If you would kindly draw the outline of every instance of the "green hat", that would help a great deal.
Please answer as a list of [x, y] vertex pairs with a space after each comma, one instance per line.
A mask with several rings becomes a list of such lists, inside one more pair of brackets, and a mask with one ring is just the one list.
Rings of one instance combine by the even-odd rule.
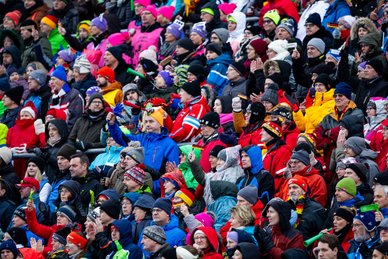
[[215, 14], [214, 10], [208, 7], [206, 8], [201, 9], [201, 13], [207, 13], [213, 16], [215, 15]]
[[336, 188], [342, 189], [344, 191], [353, 196], [356, 196], [356, 192], [357, 192], [356, 188], [356, 184], [354, 180], [351, 178], [344, 178], [338, 182], [336, 186]]
[[195, 156], [197, 160], [199, 160], [201, 156], [201, 150], [200, 150], [196, 148], [193, 149], [192, 145], [188, 144], [189, 145], [185, 145], [179, 146], [180, 153], [181, 152], [187, 157], [190, 152], [193, 151], [194, 151]]
[[279, 25], [278, 24], [281, 18], [277, 10], [275, 9], [269, 11], [264, 14], [263, 19], [267, 18], [273, 21], [275, 25]]

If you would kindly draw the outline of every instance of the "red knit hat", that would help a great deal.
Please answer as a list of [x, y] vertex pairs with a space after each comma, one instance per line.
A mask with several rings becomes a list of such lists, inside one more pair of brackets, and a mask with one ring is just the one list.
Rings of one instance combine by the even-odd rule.
[[107, 79], [109, 83], [113, 83], [115, 80], [115, 74], [114, 70], [106, 66], [103, 67], [97, 71], [97, 75], [99, 75]]
[[301, 188], [302, 188], [306, 193], [308, 189], [308, 185], [305, 178], [297, 175], [294, 176], [294, 177], [288, 180], [288, 185], [292, 184], [296, 184], [297, 185]]
[[268, 134], [276, 138], [276, 137], [281, 138], [282, 136], [282, 130], [281, 125], [273, 121], [269, 121], [269, 122], [264, 123], [262, 127]]
[[79, 248], [84, 249], [87, 245], [87, 240], [86, 238], [82, 236], [78, 233], [74, 231], [72, 231], [67, 237], [67, 241], [68, 241], [78, 246]]
[[20, 21], [21, 16], [21, 12], [17, 10], [13, 10], [15, 11], [9, 12], [4, 16], [10, 18], [14, 22], [15, 26], [18, 26]]
[[262, 39], [260, 38], [252, 40], [249, 44], [255, 49], [256, 54], [260, 56], [263, 63], [264, 62], [268, 59], [268, 57], [266, 54], [266, 52], [268, 49], [268, 43]]
[[54, 117], [55, 119], [59, 119], [65, 121], [66, 123], [67, 119], [67, 116], [65, 111], [61, 109], [57, 109], [53, 108], [47, 111], [46, 116], [50, 115]]

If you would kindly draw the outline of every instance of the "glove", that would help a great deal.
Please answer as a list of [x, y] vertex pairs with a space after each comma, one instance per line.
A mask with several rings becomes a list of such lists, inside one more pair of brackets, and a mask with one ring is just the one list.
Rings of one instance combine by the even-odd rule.
[[261, 228], [260, 227], [258, 224], [255, 228], [254, 233], [254, 235], [260, 247], [263, 252], [268, 252], [275, 246], [272, 240], [272, 236], [270, 232], [268, 232]]
[[242, 108], [242, 103], [240, 98], [238, 97], [234, 97], [232, 100], [232, 108], [234, 112], [241, 112]]
[[84, 151], [90, 148], [92, 146], [88, 143], [83, 142], [85, 141], [79, 141], [77, 140], [75, 144], [76, 148], [82, 151]]
[[122, 119], [123, 115], [122, 117], [122, 112], [124, 109], [124, 107], [122, 103], [118, 103], [118, 105], [117, 103], [113, 110], [114, 115], [118, 116], [116, 117], [121, 117]]
[[338, 29], [334, 29], [332, 33], [334, 39], [338, 39], [336, 40], [340, 39], [341, 35], [341, 33]]
[[35, 134], [37, 135], [41, 135], [40, 134], [45, 132], [45, 127], [41, 119], [37, 119], [34, 123]]

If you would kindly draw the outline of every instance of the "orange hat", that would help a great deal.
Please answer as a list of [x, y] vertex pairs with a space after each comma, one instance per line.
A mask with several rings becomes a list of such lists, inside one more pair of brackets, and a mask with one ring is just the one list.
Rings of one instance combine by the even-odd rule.
[[146, 114], [146, 115], [151, 117], [155, 119], [161, 126], [164, 126], [165, 111], [161, 108], [157, 107], [153, 107], [153, 108], [149, 110]]
[[47, 25], [53, 29], [56, 29], [57, 27], [58, 19], [55, 17], [51, 15], [47, 15], [41, 19], [41, 23], [43, 23]]
[[99, 75], [107, 79], [109, 83], [113, 83], [115, 80], [115, 74], [114, 70], [106, 66], [103, 67], [97, 71], [97, 75]]
[[83, 249], [87, 246], [87, 239], [78, 233], [74, 231], [72, 231], [67, 237], [67, 241], [68, 241], [74, 244], [80, 248]]
[[18, 26], [20, 21], [21, 16], [21, 12], [17, 10], [13, 10], [15, 11], [9, 12], [4, 16], [9, 18], [14, 22], [15, 26]]

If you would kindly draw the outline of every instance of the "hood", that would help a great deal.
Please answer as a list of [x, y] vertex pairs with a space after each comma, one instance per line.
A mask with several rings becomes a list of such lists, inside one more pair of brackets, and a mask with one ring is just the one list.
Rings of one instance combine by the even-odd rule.
[[199, 160], [201, 156], [201, 152], [200, 149], [194, 148], [193, 149], [192, 145], [183, 145], [179, 146], [180, 153], [181, 151], [187, 158], [189, 154], [193, 150], [196, 157], [197, 160]]
[[363, 137], [364, 120], [362, 117], [351, 115], [350, 115], [342, 118], [340, 122], [340, 126], [341, 124], [348, 130], [348, 134], [347, 138], [355, 136], [362, 137]]
[[236, 249], [240, 251], [242, 255], [242, 258], [259, 258], [261, 257], [261, 253], [257, 245], [251, 243], [245, 242], [239, 242], [239, 243]]
[[381, 51], [380, 47], [382, 43], [382, 34], [379, 32], [375, 32], [377, 33], [368, 33], [368, 34], [363, 37], [365, 38], [360, 39], [358, 43], [364, 43], [373, 46], [371, 52], [367, 55], [370, 56], [376, 53], [380, 53]]
[[11, 55], [13, 60], [13, 64], [17, 67], [19, 67], [21, 64], [21, 55], [20, 50], [14, 45], [9, 46], [11, 47], [6, 47], [3, 51], [3, 53], [7, 53]]
[[290, 229], [291, 228], [290, 221], [289, 223], [291, 216], [291, 207], [288, 203], [284, 201], [279, 198], [274, 198], [268, 202], [264, 209], [262, 213], [262, 215], [267, 215], [267, 210], [271, 207], [278, 212], [279, 216], [279, 226], [282, 232], [284, 232]]
[[3, 47], [4, 38], [8, 36], [14, 43], [14, 44], [19, 50], [20, 51], [24, 50], [24, 44], [22, 39], [19, 34], [12, 30], [2, 30], [0, 37], [1, 47]]
[[235, 39], [239, 38], [237, 37], [241, 37], [244, 35], [244, 31], [246, 27], [246, 16], [244, 13], [236, 11], [229, 15], [232, 16], [236, 21], [236, 23], [237, 25], [234, 31], [230, 32], [230, 38]]
[[241, 229], [233, 229], [229, 230], [232, 231], [237, 232], [238, 236], [238, 243], [243, 243], [243, 242], [255, 244], [256, 241], [253, 238], [249, 233]]
[[237, 185], [227, 181], [211, 181], [210, 184], [211, 193], [213, 197], [214, 200], [216, 200], [221, 197], [224, 196], [238, 197], [237, 196], [238, 191], [236, 186]]
[[132, 229], [131, 222], [127, 219], [119, 219], [121, 220], [117, 220], [113, 221], [112, 225], [114, 225], [118, 230], [120, 234], [120, 238], [119, 241], [120, 243], [123, 247], [124, 248], [128, 245], [132, 243]]
[[333, 88], [332, 88], [325, 92], [315, 92], [315, 94], [313, 106], [320, 106], [326, 103], [326, 102], [334, 100], [334, 97], [333, 97], [335, 89]]
[[228, 54], [222, 53], [221, 55], [216, 58], [212, 60], [208, 60], [207, 63], [210, 66], [212, 66], [216, 64], [220, 63], [228, 67], [233, 61], [230, 55]]
[[191, 244], [194, 244], [194, 236], [196, 231], [201, 230], [206, 236], [210, 244], [213, 249], [211, 250], [218, 252], [219, 248], [219, 241], [217, 233], [214, 228], [210, 227], [200, 227], [196, 229], [195, 229], [192, 234], [191, 237]]
[[105, 195], [110, 200], [119, 200], [120, 198], [120, 196], [115, 189], [108, 189], [103, 191], [98, 194], [97, 198], [98, 200], [98, 196], [103, 195]]
[[385, 102], [388, 101], [384, 98], [378, 97], [373, 97], [369, 99], [371, 100], [369, 101], [375, 103], [376, 107], [376, 116], [370, 117], [372, 118], [367, 118], [369, 123], [371, 126], [372, 127], [379, 124], [387, 118], [387, 112], [384, 106]]
[[377, 33], [378, 31], [372, 20], [369, 20], [371, 19], [364, 17], [362, 17], [357, 19], [351, 28], [350, 34], [351, 40], [359, 39], [357, 33], [359, 28], [362, 27], [366, 28], [370, 33]]
[[62, 187], [66, 187], [72, 194], [72, 200], [74, 200], [78, 197], [81, 192], [81, 186], [79, 182], [72, 180], [66, 180], [60, 184], [58, 188], [59, 191], [61, 188]]
[[220, 96], [215, 98], [220, 100], [222, 107], [222, 113], [224, 114], [228, 114], [233, 112], [232, 105], [232, 97], [227, 95], [223, 96]]
[[51, 124], [55, 126], [58, 130], [59, 135], [61, 136], [61, 140], [60, 143], [64, 143], [67, 141], [68, 133], [67, 123], [64, 121], [59, 119], [55, 119], [45, 124], [45, 136], [46, 140], [50, 138], [49, 137], [48, 126]]
[[292, 70], [292, 66], [287, 61], [281, 60], [269, 60], [264, 63], [264, 69], [263, 69], [265, 77], [267, 77], [269, 76], [269, 72], [268, 72], [271, 66], [274, 70], [274, 73], [278, 73], [282, 76], [281, 77], [282, 82], [286, 82], [288, 83]]
[[256, 146], [249, 146], [243, 149], [248, 155], [250, 159], [251, 163], [251, 170], [250, 168], [251, 173], [256, 174], [262, 169], [263, 169], [262, 156], [262, 151], [260, 147]]
[[217, 172], [219, 172], [227, 169], [232, 167], [239, 166], [239, 146], [233, 146], [235, 147], [226, 148], [220, 151], [218, 155], [218, 158], [226, 156], [226, 160], [224, 164], [220, 166], [217, 166]]

